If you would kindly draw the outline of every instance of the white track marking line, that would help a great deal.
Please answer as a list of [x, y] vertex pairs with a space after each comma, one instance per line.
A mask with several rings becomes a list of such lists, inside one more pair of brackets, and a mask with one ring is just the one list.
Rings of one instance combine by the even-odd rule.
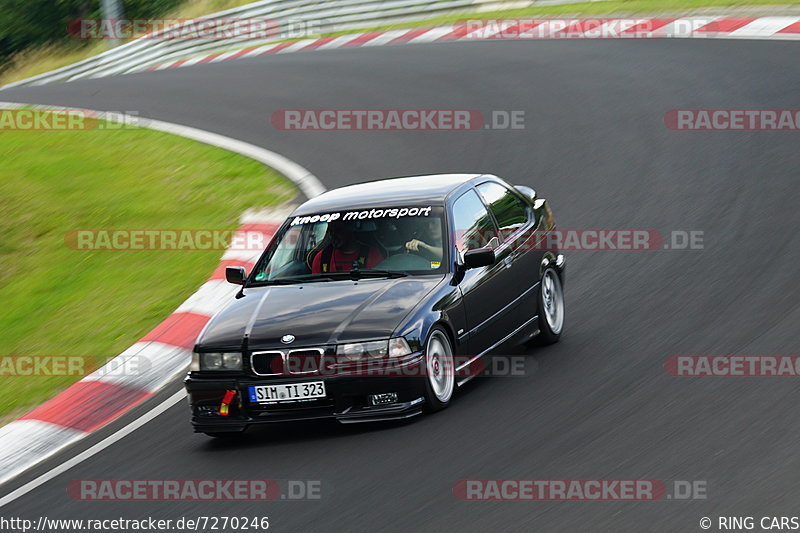
[[[176, 124], [149, 119], [140, 118], [137, 125], [141, 127], [169, 133], [191, 139], [236, 153], [257, 161], [281, 173], [294, 183], [309, 199], [327, 190], [318, 179], [306, 169], [293, 161], [279, 154], [248, 143], [207, 131]], [[10, 480], [35, 465], [53, 456], [70, 444], [92, 433], [78, 433], [71, 439], [61, 439], [56, 446], [43, 450], [40, 456], [31, 458], [30, 462], [8, 476], [1, 478], [3, 482]], [[0, 109], [9, 109], [28, 108], [65, 111], [76, 110], [94, 113], [98, 118], [116, 122], [124, 122], [125, 118], [99, 111], [59, 106], [34, 105], [0, 101]], [[247, 210], [243, 216], [252, 222], [269, 221], [268, 213], [260, 211]], [[171, 360], [182, 366], [176, 373], [185, 372], [183, 352], [178, 352]], [[291, 207], [286, 205], [276, 207], [274, 213], [277, 218]], [[157, 380], [149, 385], [157, 387], [167, 386], [162, 376], [161, 381]], [[253, 261], [260, 255], [261, 251], [247, 251]], [[168, 407], [161, 408], [163, 404], [154, 410], [153, 418]], [[7, 500], [10, 495], [0, 499], [0, 506], [18, 497]], [[130, 357], [130, 351], [118, 361], [123, 362]], [[25, 420], [11, 422], [6, 428], [13, 424], [30, 422]], [[63, 464], [71, 464], [72, 458]], [[223, 257], [232, 252], [230, 248]], [[0, 429], [0, 438], [5, 434]], [[130, 427], [132, 431], [140, 426]], [[27, 492], [39, 485], [33, 485]], [[0, 449], [0, 455], [6, 450]], [[148, 419], [142, 421], [140, 425], [145, 423]], [[16, 494], [20, 489], [11, 494]]]
[[185, 390], [180, 390], [151, 410], [118, 431], [91, 447], [20, 487], [0, 499], [0, 507], [7, 505], [61, 474], [67, 471], [109, 447], [141, 427], [184, 399], [186, 395]]
[[161, 131], [192, 139], [240, 154], [260, 162], [278, 171], [299, 187], [308, 198], [312, 198], [327, 190], [313, 174], [298, 164], [279, 154], [255, 145], [207, 131], [185, 126], [149, 119], [140, 118], [138, 126]]
[[[297, 186], [308, 198], [312, 198], [326, 191], [325, 187], [311, 172], [300, 165], [280, 154], [243, 141], [208, 131], [186, 126], [142, 117], [138, 117], [135, 126], [169, 133], [191, 139], [236, 153], [258, 161], [284, 175]], [[12, 109], [25, 107], [42, 108], [50, 111], [57, 110], [65, 110], [94, 111], [99, 119], [115, 122], [124, 121], [117, 116], [100, 111], [58, 106], [35, 105], [0, 101], [0, 109]]]

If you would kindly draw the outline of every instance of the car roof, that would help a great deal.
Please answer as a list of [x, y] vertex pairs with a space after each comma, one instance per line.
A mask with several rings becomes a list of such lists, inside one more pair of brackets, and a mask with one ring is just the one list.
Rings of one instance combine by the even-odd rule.
[[296, 209], [292, 215], [305, 215], [336, 210], [347, 210], [374, 207], [428, 204], [433, 205], [443, 205], [448, 194], [470, 181], [483, 175], [481, 174], [434, 174], [426, 175], [383, 179], [356, 184], [334, 189], [309, 200]]

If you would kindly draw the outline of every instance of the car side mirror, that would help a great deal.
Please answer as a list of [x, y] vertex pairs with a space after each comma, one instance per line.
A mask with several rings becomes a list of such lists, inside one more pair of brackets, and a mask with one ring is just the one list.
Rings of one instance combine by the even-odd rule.
[[537, 199], [537, 195], [536, 191], [532, 188], [527, 186], [522, 185], [518, 185], [514, 187], [521, 193], [527, 197], [532, 201], [534, 201]]
[[243, 285], [246, 278], [246, 271], [244, 267], [238, 266], [228, 266], [225, 271], [227, 283], [228, 282], [232, 284]]
[[467, 269], [470, 269], [493, 265], [495, 263], [496, 259], [494, 250], [488, 247], [482, 248], [469, 250], [464, 253], [464, 262]]

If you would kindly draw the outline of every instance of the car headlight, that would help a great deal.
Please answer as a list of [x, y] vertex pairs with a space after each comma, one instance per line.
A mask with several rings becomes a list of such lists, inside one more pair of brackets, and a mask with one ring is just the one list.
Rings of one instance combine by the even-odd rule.
[[388, 353], [389, 357], [400, 357], [408, 355], [412, 353], [410, 348], [405, 338], [401, 337], [397, 337], [389, 340]]
[[238, 371], [242, 370], [242, 353], [228, 353], [210, 352], [208, 353], [194, 353], [190, 370], [195, 371], [209, 370], [214, 371]]
[[378, 359], [387, 357], [398, 357], [410, 354], [411, 350], [403, 337], [398, 337], [387, 340], [358, 343], [350, 343], [337, 345], [336, 354], [344, 361], [358, 361], [364, 359]]
[[359, 343], [350, 343], [337, 345], [337, 356], [346, 361], [356, 361], [368, 358], [382, 358], [386, 356], [388, 352], [388, 340], [378, 341]]

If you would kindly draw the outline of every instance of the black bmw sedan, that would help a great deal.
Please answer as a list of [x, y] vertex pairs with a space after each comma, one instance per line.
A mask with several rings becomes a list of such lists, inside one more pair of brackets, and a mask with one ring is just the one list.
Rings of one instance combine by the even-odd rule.
[[534, 341], [544, 344], [557, 342], [564, 326], [564, 256], [548, 245], [547, 235], [555, 229], [550, 206], [529, 187], [513, 186], [493, 175], [452, 174], [405, 177], [357, 184], [330, 191], [300, 205], [282, 225], [249, 275], [240, 267], [227, 267], [226, 280], [242, 286], [235, 299], [217, 313], [197, 339], [191, 368], [186, 380], [195, 431], [217, 436], [240, 432], [252, 424], [332, 417], [343, 423], [398, 419], [447, 408], [457, 387], [481, 372], [484, 357], [516, 344]]

